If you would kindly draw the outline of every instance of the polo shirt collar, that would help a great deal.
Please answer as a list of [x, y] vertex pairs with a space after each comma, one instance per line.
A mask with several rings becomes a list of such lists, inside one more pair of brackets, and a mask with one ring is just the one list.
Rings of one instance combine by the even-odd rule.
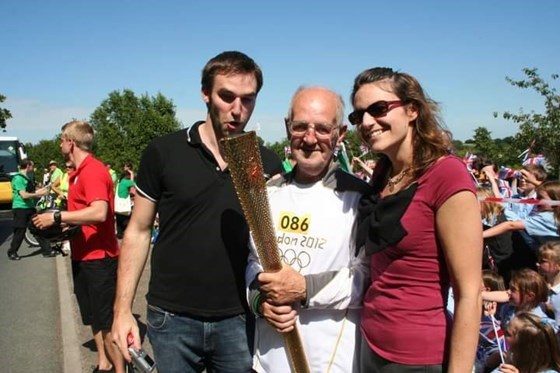
[[88, 164], [90, 163], [93, 158], [93, 156], [90, 152], [84, 159], [80, 165], [75, 171], [76, 174], [80, 173], [83, 168]]
[[93, 157], [93, 156], [90, 152], [84, 159], [81, 163], [80, 166], [73, 171], [69, 174], [69, 179], [71, 183], [75, 183], [79, 175], [84, 167], [92, 161]]
[[198, 121], [194, 123], [192, 127], [186, 129], [187, 140], [191, 145], [198, 146], [202, 145], [202, 141], [199, 132], [199, 127], [205, 122], [203, 121]]

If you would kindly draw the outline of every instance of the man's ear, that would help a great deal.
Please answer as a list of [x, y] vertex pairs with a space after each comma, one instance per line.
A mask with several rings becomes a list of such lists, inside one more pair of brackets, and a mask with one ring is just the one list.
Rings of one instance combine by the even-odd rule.
[[210, 100], [210, 94], [207, 90], [203, 88], [201, 91], [201, 96], [203, 101], [208, 105]]
[[339, 145], [343, 140], [345, 136], [347, 129], [347, 125], [344, 124], [340, 126], [340, 127], [338, 130], [338, 137], [336, 143], [336, 145]]
[[291, 140], [291, 135], [289, 129], [289, 120], [290, 122], [289, 118], [285, 117], [287, 118], [284, 118], [286, 133], [288, 141], [289, 140]]

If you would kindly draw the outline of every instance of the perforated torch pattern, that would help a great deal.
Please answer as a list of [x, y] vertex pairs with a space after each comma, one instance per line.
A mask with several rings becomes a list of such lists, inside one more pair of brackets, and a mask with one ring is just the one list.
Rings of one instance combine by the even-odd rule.
[[[249, 132], [221, 140], [224, 150], [225, 156], [235, 189], [254, 240], [257, 253], [265, 272], [275, 272], [281, 269], [281, 261], [278, 248], [266, 190], [266, 182], [256, 134], [253, 130]], [[298, 331], [294, 329], [291, 333], [282, 333], [288, 356], [293, 372], [302, 373], [310, 372]]]

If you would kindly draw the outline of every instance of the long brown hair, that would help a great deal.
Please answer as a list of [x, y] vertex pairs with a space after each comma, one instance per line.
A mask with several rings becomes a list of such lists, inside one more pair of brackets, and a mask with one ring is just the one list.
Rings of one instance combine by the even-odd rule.
[[504, 280], [502, 276], [496, 272], [491, 270], [482, 270], [482, 280], [485, 288], [489, 291], [501, 291], [506, 290]]
[[560, 370], [560, 349], [556, 335], [551, 325], [543, 322], [539, 317], [529, 312], [517, 312], [511, 323], [519, 326], [517, 330], [510, 350], [512, 354], [512, 363], [520, 372], [527, 373], [536, 373], [548, 369]]
[[[482, 218], [489, 222], [493, 222], [496, 223], [499, 216], [503, 214], [504, 208], [500, 203], [480, 201]], [[494, 194], [492, 190], [486, 187], [478, 186], [477, 189], [477, 196], [485, 198], [490, 197], [494, 197]]]
[[[510, 287], [514, 286], [518, 288], [520, 295], [520, 304], [518, 307], [519, 311], [529, 311], [543, 303], [545, 303], [548, 299], [549, 290], [548, 285], [544, 277], [534, 270], [525, 268], [517, 271], [513, 271], [510, 282]], [[534, 293], [534, 299], [532, 300], [526, 299], [529, 293]]]
[[413, 150], [412, 173], [417, 177], [440, 157], [449, 153], [451, 148], [451, 140], [450, 132], [446, 130], [444, 125], [439, 115], [438, 103], [428, 97], [419, 83], [413, 76], [384, 67], [376, 67], [365, 70], [355, 78], [350, 100], [353, 104], [356, 93], [363, 85], [383, 81], [387, 82], [392, 92], [402, 101], [413, 106], [417, 111], [418, 115], [413, 126]]

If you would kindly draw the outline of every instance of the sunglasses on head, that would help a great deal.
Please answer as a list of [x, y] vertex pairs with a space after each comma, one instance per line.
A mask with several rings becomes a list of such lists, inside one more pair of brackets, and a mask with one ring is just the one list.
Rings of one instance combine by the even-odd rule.
[[358, 125], [363, 123], [363, 117], [366, 112], [371, 116], [375, 118], [378, 118], [386, 116], [388, 112], [395, 108], [405, 105], [406, 103], [400, 100], [388, 101], [381, 100], [375, 102], [370, 105], [365, 109], [361, 110], [356, 110], [349, 114], [348, 118], [351, 124]]

